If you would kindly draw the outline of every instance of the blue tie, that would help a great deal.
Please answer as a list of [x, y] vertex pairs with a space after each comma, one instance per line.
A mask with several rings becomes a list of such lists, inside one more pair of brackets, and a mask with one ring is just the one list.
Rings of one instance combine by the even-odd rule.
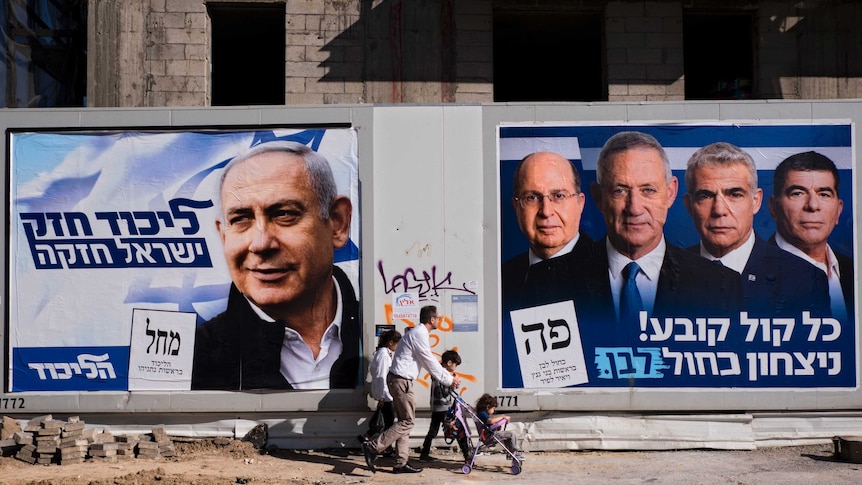
[[638, 288], [636, 282], [636, 277], [640, 271], [639, 265], [633, 261], [626, 265], [621, 274], [625, 280], [624, 280], [620, 297], [620, 322], [624, 324], [637, 324], [639, 321], [639, 313], [643, 308], [643, 302]]

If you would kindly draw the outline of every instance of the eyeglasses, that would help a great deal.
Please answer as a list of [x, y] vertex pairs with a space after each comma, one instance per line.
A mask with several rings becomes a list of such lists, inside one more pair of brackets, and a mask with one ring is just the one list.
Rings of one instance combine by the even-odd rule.
[[546, 197], [550, 203], [554, 205], [559, 205], [561, 204], [571, 197], [576, 196], [577, 194], [564, 191], [556, 191], [549, 194], [529, 193], [519, 197], [513, 197], [513, 200], [517, 201], [522, 208], [536, 208]]

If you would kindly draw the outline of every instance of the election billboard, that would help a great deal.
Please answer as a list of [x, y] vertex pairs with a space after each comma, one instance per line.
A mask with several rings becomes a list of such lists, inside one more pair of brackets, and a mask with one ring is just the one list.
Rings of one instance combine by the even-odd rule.
[[858, 331], [855, 320], [854, 125], [849, 122], [763, 122], [595, 124], [501, 124], [497, 128], [500, 306], [499, 358], [500, 386], [505, 389], [582, 388], [855, 389], [858, 385]]
[[113, 129], [105, 130], [8, 130], [7, 137], [9, 176], [8, 223], [7, 392], [43, 391], [218, 390], [353, 388], [361, 383], [361, 324], [359, 312], [359, 194], [357, 135], [354, 128], [159, 129]]

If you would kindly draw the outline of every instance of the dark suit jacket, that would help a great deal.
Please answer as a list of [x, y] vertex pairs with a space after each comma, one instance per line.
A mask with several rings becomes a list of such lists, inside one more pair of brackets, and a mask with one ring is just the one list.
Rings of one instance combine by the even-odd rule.
[[855, 318], [855, 288], [854, 263], [851, 257], [836, 252], [835, 254], [838, 261], [840, 273], [840, 281], [847, 311], [847, 313], [851, 318]]
[[[266, 322], [260, 319], [237, 288], [232, 283], [226, 311], [197, 327], [191, 389], [222, 390], [276, 389], [292, 389], [291, 385], [280, 372], [280, 355], [284, 337], [284, 327], [281, 323]], [[334, 363], [330, 375], [332, 388], [352, 388], [357, 386], [359, 381], [361, 330], [359, 318], [359, 306], [351, 283], [343, 271], [334, 265], [333, 274], [340, 287], [342, 296], [342, 320], [340, 334], [343, 345], [342, 353]]]
[[[843, 295], [848, 316], [855, 319], [855, 292], [854, 265], [851, 257], [836, 252], [835, 255], [838, 262], [840, 274], [840, 281]], [[769, 244], [777, 246], [774, 233], [768, 240]], [[812, 266], [809, 262], [785, 252], [809, 265]]]
[[[580, 238], [571, 252], [565, 255], [540, 262], [530, 266], [528, 252], [522, 253], [505, 262], [501, 267], [502, 279], [501, 286], [502, 290], [501, 361], [504, 387], [523, 387], [519, 357], [510, 315], [510, 311], [541, 305], [571, 300], [575, 301], [576, 313], [579, 322], [600, 320], [600, 317], [594, 316], [592, 308], [594, 291], [589, 288], [586, 272], [592, 269], [591, 261], [594, 256], [594, 241], [582, 232]], [[613, 318], [613, 308], [611, 308], [611, 318]]]
[[[740, 279], [735, 271], [712, 263], [697, 255], [668, 243], [660, 271], [653, 310], [650, 316], [659, 318], [672, 317], [730, 317], [737, 321], [743, 300]], [[596, 243], [596, 269], [590, 272], [593, 279], [591, 286], [597, 301], [591, 310], [598, 315], [615, 315], [615, 311], [608, 272], [608, 256], [604, 238]], [[632, 345], [637, 343], [636, 337], [641, 332], [636, 322], [617, 325], [616, 333], [623, 339], [622, 344]]]
[[[740, 277], [744, 298], [744, 309], [750, 316], [767, 318], [776, 317], [785, 317], [800, 318], [802, 311], [810, 311], [813, 317], [831, 316], [828, 283], [825, 274], [813, 266], [755, 235], [755, 242], [748, 260]], [[700, 245], [688, 248], [696, 254], [700, 253]]]
[[531, 267], [529, 263], [529, 252], [523, 252], [502, 264], [502, 293], [503, 307], [510, 310], [572, 299], [577, 295], [572, 293], [572, 286], [583, 285], [583, 268], [593, 252], [593, 240], [582, 232], [578, 241], [571, 252], [565, 255], [536, 263]]

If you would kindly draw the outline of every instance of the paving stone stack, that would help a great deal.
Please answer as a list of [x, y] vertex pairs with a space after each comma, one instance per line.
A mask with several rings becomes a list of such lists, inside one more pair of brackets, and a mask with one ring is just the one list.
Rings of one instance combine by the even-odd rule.
[[152, 432], [140, 435], [127, 435], [115, 436], [108, 430], [98, 430], [85, 427], [85, 423], [77, 417], [70, 417], [67, 421], [55, 420], [50, 414], [31, 419], [22, 430], [17, 421], [8, 417], [3, 417], [2, 434], [0, 440], [0, 451], [5, 456], [11, 456], [31, 464], [63, 464], [84, 462], [88, 458], [95, 462], [110, 463], [132, 458], [154, 459], [161, 456], [172, 457], [176, 455], [175, 445], [168, 435], [163, 425], [153, 427]]
[[173, 442], [167, 434], [163, 425], [158, 425], [153, 427], [152, 432], [154, 439], [158, 446], [160, 456], [167, 457], [172, 457], [176, 455], [175, 447]]
[[60, 443], [60, 464], [79, 463], [84, 461], [87, 455], [89, 445], [89, 441], [84, 436], [84, 429], [85, 423], [76, 416], [70, 417], [63, 427]]
[[117, 460], [123, 460], [135, 458], [135, 448], [140, 439], [139, 435], [120, 435], [115, 437], [117, 444]]
[[142, 440], [138, 442], [137, 447], [137, 457], [143, 459], [155, 459], [160, 456], [158, 443], [148, 440], [142, 438]]
[[[61, 434], [65, 423], [60, 420], [55, 420], [49, 415], [37, 420], [37, 424], [33, 430], [35, 443], [36, 464], [46, 464], [59, 463], [60, 457], [60, 452]], [[32, 429], [30, 423], [24, 430], [29, 431]]]

